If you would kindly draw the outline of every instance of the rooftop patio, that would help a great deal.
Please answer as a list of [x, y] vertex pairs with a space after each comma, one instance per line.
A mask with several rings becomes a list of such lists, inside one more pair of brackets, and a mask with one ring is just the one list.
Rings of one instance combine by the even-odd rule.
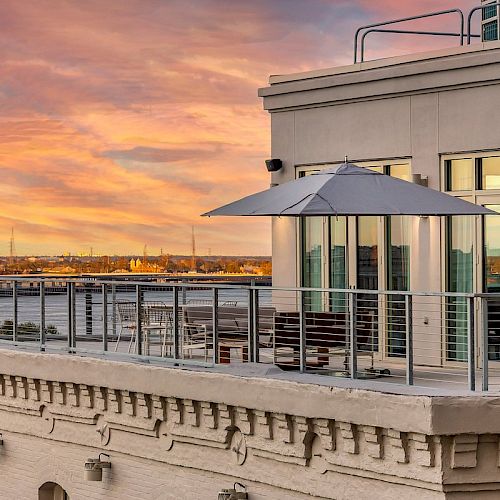
[[117, 360], [259, 376], [325, 384], [362, 387], [391, 392], [428, 390], [448, 392], [478, 390], [498, 391], [500, 387], [500, 353], [497, 332], [500, 297], [492, 294], [423, 293], [231, 285], [219, 283], [126, 282], [55, 278], [30, 278], [29, 282], [38, 287], [37, 295], [22, 295], [24, 278], [2, 278], [5, 294], [0, 299], [0, 346], [4, 348], [88, 356]]

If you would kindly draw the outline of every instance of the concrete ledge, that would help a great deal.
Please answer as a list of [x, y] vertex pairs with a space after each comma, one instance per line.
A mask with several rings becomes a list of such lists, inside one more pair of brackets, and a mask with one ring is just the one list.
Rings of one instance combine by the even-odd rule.
[[114, 389], [201, 401], [210, 401], [238, 407], [245, 407], [277, 413], [293, 414], [313, 418], [325, 418], [348, 421], [358, 425], [368, 425], [396, 429], [403, 432], [417, 432], [425, 434], [500, 433], [500, 397], [469, 394], [461, 395], [421, 395], [418, 388], [403, 387], [405, 394], [388, 393], [377, 389], [381, 385], [375, 381], [370, 389], [366, 388], [369, 382], [340, 380], [320, 376], [323, 384], [283, 379], [283, 372], [268, 368], [252, 367], [233, 373], [219, 373], [212, 371], [161, 367], [96, 359], [72, 355], [34, 353], [0, 350], [0, 373], [15, 376], [95, 386], [106, 386]]

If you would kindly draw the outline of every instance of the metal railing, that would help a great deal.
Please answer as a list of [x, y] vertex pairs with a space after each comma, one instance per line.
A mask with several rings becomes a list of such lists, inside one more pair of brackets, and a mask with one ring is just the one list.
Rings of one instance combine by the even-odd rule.
[[[354, 37], [354, 64], [365, 61], [366, 38], [371, 33], [397, 34], [427, 36], [450, 37], [458, 38], [460, 47], [464, 45], [464, 39], [468, 40], [466, 45], [470, 45], [473, 38], [481, 38], [481, 35], [472, 33], [472, 20], [475, 13], [495, 6], [500, 7], [500, 1], [490, 3], [474, 7], [467, 13], [467, 24], [465, 27], [465, 16], [463, 11], [457, 8], [433, 12], [375, 23], [359, 27], [356, 31]], [[394, 29], [380, 28], [386, 26], [440, 16], [457, 13], [460, 19], [459, 32], [419, 30]], [[358, 50], [360, 55], [358, 62]]]
[[[362, 31], [380, 27], [395, 24], [450, 14], [458, 14], [460, 18], [460, 32], [457, 34], [454, 33], [450, 34], [446, 32], [435, 32], [412, 30], [376, 30], [380, 32], [406, 34], [431, 35], [436, 36], [458, 36], [460, 45], [463, 45], [465, 36], [464, 31], [465, 19], [462, 10], [455, 8], [428, 13], [397, 19], [375, 23], [359, 27], [355, 32], [354, 41], [354, 63], [358, 63], [358, 56], [359, 36]], [[362, 53], [361, 62], [364, 62], [364, 44], [367, 33], [365, 33], [362, 38], [362, 42], [361, 53]]]
[[274, 365], [285, 371], [366, 380], [375, 383], [416, 385], [425, 387], [494, 390], [500, 389], [500, 294], [438, 293], [319, 288], [294, 288], [214, 283], [159, 282], [96, 280], [57, 278], [46, 279], [30, 277], [28, 282], [25, 278], [0, 277], [0, 346], [48, 353], [57, 352], [84, 354], [112, 359], [211, 367], [228, 364], [237, 369], [240, 363], [249, 362]]
[[493, 6], [500, 6], [500, 1], [496, 1], [498, 2], [494, 2], [482, 5], [477, 6], [471, 9], [468, 14], [467, 19], [467, 44], [470, 45], [471, 41], [471, 39], [474, 35], [471, 34], [471, 25], [473, 16], [475, 12], [479, 11], [484, 12], [485, 9], [490, 8]]

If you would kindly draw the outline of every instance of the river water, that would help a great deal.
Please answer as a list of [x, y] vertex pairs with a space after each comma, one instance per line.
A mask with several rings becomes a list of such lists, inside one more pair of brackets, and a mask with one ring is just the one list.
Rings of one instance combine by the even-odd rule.
[[[68, 299], [66, 295], [46, 295], [45, 304], [46, 326], [54, 325], [60, 334], [66, 335], [68, 331]], [[40, 296], [18, 296], [18, 323], [31, 322], [40, 325]], [[237, 306], [248, 307], [248, 290], [234, 288], [232, 289], [219, 289], [219, 305], [223, 305], [227, 301], [237, 301]], [[212, 299], [212, 290], [202, 289], [186, 290], [184, 297], [181, 290], [179, 294], [179, 303], [194, 303], [198, 302], [209, 303]], [[76, 293], [76, 330], [78, 335], [85, 333], [86, 324], [85, 297], [85, 293]], [[92, 308], [93, 330], [96, 334], [102, 332], [102, 295], [93, 293], [92, 298]], [[144, 291], [144, 301], [161, 302], [168, 304], [173, 304], [173, 294], [171, 290]], [[13, 319], [13, 297], [0, 297], [0, 326], [4, 321]], [[271, 304], [271, 289], [261, 289], [259, 293], [259, 304], [263, 306]], [[117, 292], [116, 301], [135, 301], [135, 292]], [[112, 302], [111, 293], [108, 293], [108, 310], [109, 330], [111, 333]]]

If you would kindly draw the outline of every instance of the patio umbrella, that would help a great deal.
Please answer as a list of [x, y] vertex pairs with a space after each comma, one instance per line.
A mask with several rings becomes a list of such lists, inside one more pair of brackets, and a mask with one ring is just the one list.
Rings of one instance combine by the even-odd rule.
[[343, 164], [297, 179], [246, 197], [203, 214], [205, 216], [318, 216], [341, 215], [419, 215], [430, 216], [495, 214], [496, 212], [438, 191], [402, 180], [348, 163]]

